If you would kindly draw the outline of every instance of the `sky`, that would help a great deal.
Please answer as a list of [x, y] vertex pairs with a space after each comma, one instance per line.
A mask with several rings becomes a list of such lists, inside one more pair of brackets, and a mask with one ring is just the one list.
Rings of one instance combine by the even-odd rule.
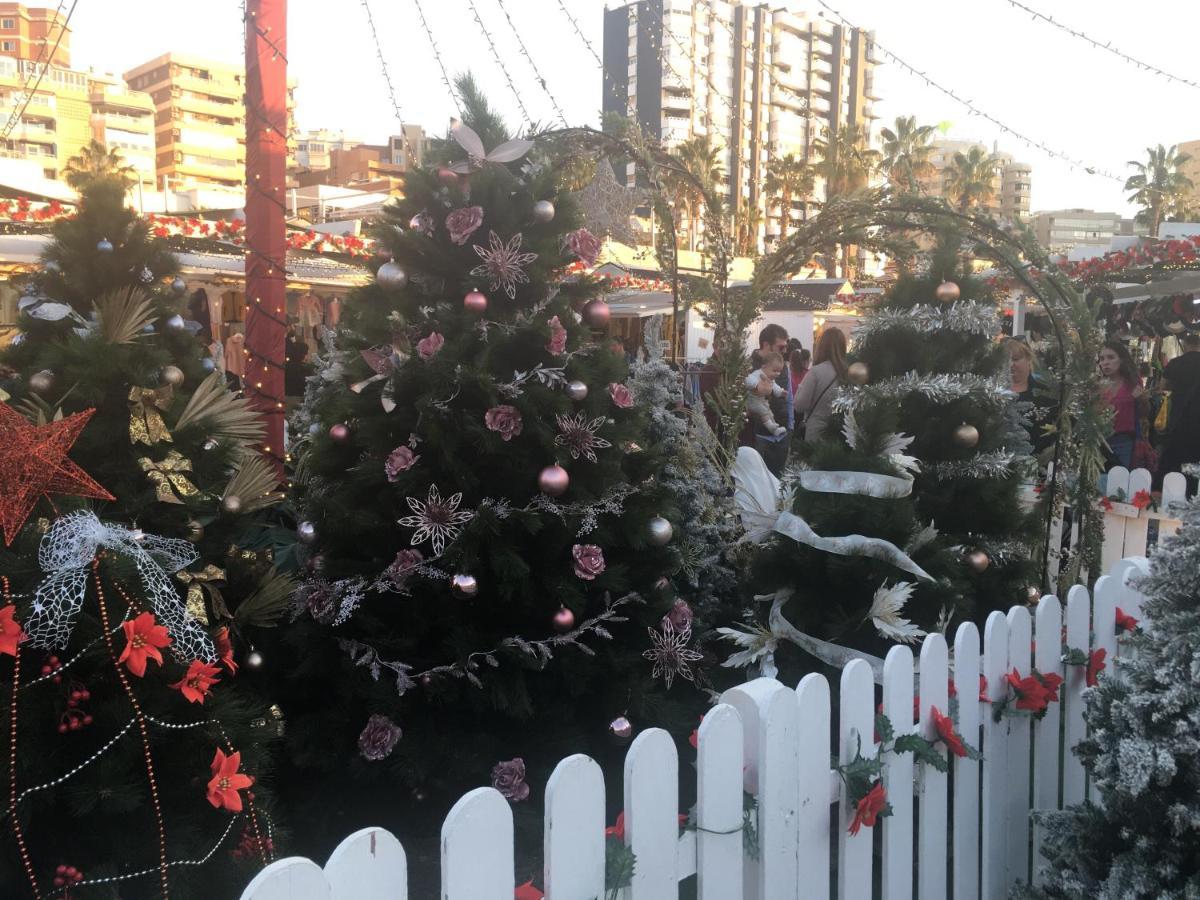
[[[993, 142], [1033, 166], [1032, 209], [1084, 208], [1133, 214], [1118, 181], [1083, 172], [1086, 166], [1126, 177], [1128, 160], [1144, 158], [1147, 146], [1200, 139], [1200, 90], [1153, 75], [1040, 21], [1002, 0], [827, 0], [850, 23], [875, 30], [877, 43], [1014, 130], [1084, 163], [1075, 167], [1022, 144], [891, 62], [876, 69], [877, 109], [884, 123], [909, 113], [927, 124], [949, 123], [949, 137]], [[599, 123], [601, 68], [560, 7], [564, 5], [599, 54], [604, 0], [368, 0], [403, 119], [441, 135], [455, 110], [440, 73], [470, 70], [514, 127], [522, 123], [517, 95], [535, 123], [557, 122], [553, 104], [534, 76], [534, 65], [571, 125]], [[362, 0], [289, 0], [288, 73], [298, 81], [296, 122], [301, 129], [331, 128], [374, 143], [396, 131], [396, 120]], [[72, 66], [120, 73], [165, 52], [173, 50], [237, 62], [242, 55], [241, 0], [121, 0], [119, 16], [111, 0], [79, 0], [73, 19]], [[1141, 8], [1127, 0], [1021, 0], [1026, 5], [1181, 78], [1200, 83], [1195, 41], [1200, 31], [1200, 3], [1172, 0]], [[792, 9], [820, 9], [817, 0], [778, 0]], [[478, 12], [504, 66], [498, 64], [471, 8]], [[417, 14], [423, 8], [438, 52], [434, 52]], [[533, 65], [522, 53], [513, 29], [519, 33]]]

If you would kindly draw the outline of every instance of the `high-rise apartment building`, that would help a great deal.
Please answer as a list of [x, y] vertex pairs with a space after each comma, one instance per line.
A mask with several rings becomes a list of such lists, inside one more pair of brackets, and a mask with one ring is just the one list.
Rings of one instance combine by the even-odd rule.
[[322, 170], [331, 168], [331, 153], [335, 150], [346, 150], [364, 143], [360, 139], [348, 136], [342, 131], [322, 129], [300, 133], [297, 137], [295, 155], [296, 165], [300, 170]]
[[[91, 108], [89, 103], [87, 74], [54, 66], [41, 66], [33, 61], [0, 56], [0, 124], [12, 123], [12, 127], [0, 140], [0, 157], [34, 160], [41, 164], [43, 176], [53, 179], [59, 178], [67, 162], [91, 137]], [[42, 78], [36, 89], [32, 90], [40, 73]]]
[[[734, 222], [756, 222], [757, 238], [769, 241], [780, 233], [782, 214], [777, 198], [766, 198], [762, 184], [772, 159], [788, 155], [814, 162], [813, 141], [848, 125], [858, 129], [869, 139], [875, 118], [873, 33], [837, 25], [816, 14], [726, 0], [638, 0], [604, 13], [603, 110], [634, 118], [648, 135], [670, 149], [693, 137], [708, 136], [720, 150], [729, 209]], [[797, 219], [808, 198], [795, 197], [792, 214]]]
[[951, 199], [950, 180], [956, 154], [967, 154], [973, 148], [979, 148], [993, 156], [992, 197], [982, 209], [998, 218], [1023, 221], [1029, 219], [1032, 175], [1032, 167], [1016, 160], [1011, 154], [999, 151], [995, 145], [991, 148], [978, 141], [941, 139], [933, 141], [930, 161], [935, 171], [931, 177], [923, 180], [925, 190], [935, 196]]
[[0, 55], [17, 59], [42, 61], [65, 68], [70, 67], [70, 48], [71, 34], [61, 10], [61, 4], [56, 8], [28, 7], [20, 3], [0, 2]]
[[1038, 212], [1033, 215], [1032, 224], [1038, 241], [1051, 252], [1065, 254], [1076, 247], [1085, 246], [1107, 249], [1110, 245], [1112, 237], [1121, 233], [1122, 220], [1119, 214], [1111, 212], [1099, 212], [1087, 209], [1065, 209]]
[[1193, 185], [1190, 195], [1190, 207], [1195, 211], [1194, 215], [1200, 215], [1200, 140], [1180, 142], [1177, 147], [1177, 153], [1186, 154], [1189, 158], [1179, 169], [1190, 179]]
[[109, 149], [117, 152], [134, 171], [134, 176], [146, 187], [153, 188], [156, 183], [155, 106], [150, 94], [130, 89], [123, 80], [110, 74], [91, 73], [88, 92], [91, 111], [91, 137]]

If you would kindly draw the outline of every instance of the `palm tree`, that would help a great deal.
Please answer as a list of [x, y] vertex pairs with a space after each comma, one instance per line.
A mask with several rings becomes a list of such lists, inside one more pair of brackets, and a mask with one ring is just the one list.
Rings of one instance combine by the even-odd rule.
[[769, 196], [780, 195], [780, 241], [786, 238], [791, 221], [793, 200], [798, 197], [805, 198], [812, 194], [815, 186], [815, 173], [810, 165], [790, 154], [773, 158], [768, 164], [764, 181], [764, 189]]
[[695, 249], [701, 215], [708, 204], [707, 197], [716, 202], [717, 187], [724, 178], [724, 172], [720, 159], [722, 149], [713, 143], [710, 136], [702, 135], [693, 137], [681, 143], [671, 152], [672, 162], [681, 171], [669, 174], [668, 186], [675, 198], [677, 208], [685, 208], [687, 216], [689, 249]]
[[758, 253], [758, 230], [763, 218], [762, 210], [748, 203], [743, 205], [740, 212], [736, 217], [735, 227], [736, 243], [736, 251], [738, 255], [752, 257]]
[[962, 212], [974, 207], [987, 207], [995, 196], [995, 172], [998, 162], [997, 157], [979, 145], [970, 148], [966, 154], [960, 152], [955, 154], [946, 175], [946, 191]]
[[1130, 161], [1126, 164], [1137, 169], [1136, 174], [1129, 176], [1123, 188], [1131, 193], [1128, 199], [1144, 207], [1138, 216], [1149, 226], [1151, 236], [1157, 237], [1163, 218], [1175, 208], [1186, 206], [1189, 192], [1195, 185], [1181, 170], [1182, 165], [1191, 159], [1190, 155], [1177, 152], [1175, 144], [1167, 148], [1161, 144], [1147, 149], [1147, 162]]
[[115, 150], [109, 150], [99, 141], [92, 139], [89, 143], [81, 148], [78, 153], [69, 159], [63, 171], [66, 183], [77, 191], [92, 181], [105, 177], [118, 178], [126, 188], [131, 187], [136, 181], [135, 168], [125, 163], [124, 158]]
[[880, 165], [893, 188], [913, 192], [917, 191], [921, 179], [934, 173], [935, 169], [929, 158], [933, 149], [930, 143], [935, 127], [927, 125], [918, 126], [914, 116], [902, 116], [895, 119], [895, 129], [883, 128], [879, 132], [882, 139], [882, 159]]
[[853, 193], [866, 187], [879, 165], [879, 152], [869, 147], [869, 133], [865, 127], [846, 124], [839, 127], [833, 133], [826, 129], [822, 137], [813, 142], [813, 150], [821, 159], [817, 169], [826, 179], [826, 200]]

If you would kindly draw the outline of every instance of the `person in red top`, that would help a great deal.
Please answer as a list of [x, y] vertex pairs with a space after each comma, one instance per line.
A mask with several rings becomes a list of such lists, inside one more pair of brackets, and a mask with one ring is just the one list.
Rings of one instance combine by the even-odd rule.
[[1101, 386], [1103, 402], [1113, 409], [1112, 430], [1107, 439], [1110, 451], [1110, 465], [1131, 466], [1139, 419], [1144, 413], [1146, 392], [1127, 347], [1122, 342], [1111, 339], [1103, 344], [1097, 360], [1102, 380]]
[[811, 353], [808, 349], [798, 346], [790, 352], [788, 359], [789, 363], [790, 396], [794, 397], [799, 386], [809, 371], [811, 359]]

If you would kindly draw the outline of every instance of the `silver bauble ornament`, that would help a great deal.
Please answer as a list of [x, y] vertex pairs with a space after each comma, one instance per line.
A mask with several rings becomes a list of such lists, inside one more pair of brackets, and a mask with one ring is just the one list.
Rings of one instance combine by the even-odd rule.
[[473, 290], [464, 296], [463, 304], [465, 309], [470, 312], [477, 314], [481, 314], [486, 311], [488, 304], [488, 299], [483, 293]]
[[868, 382], [870, 375], [869, 368], [866, 363], [860, 362], [855, 362], [848, 367], [847, 372], [847, 376], [851, 383], [858, 385], [864, 385]]
[[104, 254], [108, 254], [114, 252], [114, 245], [106, 238], [102, 238], [96, 245], [97, 252]]
[[969, 567], [976, 573], [981, 573], [989, 567], [991, 560], [987, 553], [980, 550], [976, 550], [967, 554], [966, 560]]
[[955, 444], [960, 447], [969, 449], [975, 447], [979, 442], [980, 438], [980, 434], [977, 428], [971, 424], [964, 423], [956, 428], [953, 433], [953, 439]]
[[570, 480], [567, 470], [557, 464], [545, 467], [540, 473], [538, 480], [539, 489], [548, 496], [557, 497], [565, 493], [568, 489]]
[[185, 321], [182, 316], [178, 314], [173, 314], [164, 321], [164, 329], [167, 331], [177, 333], [181, 332], [185, 329], [186, 325]]
[[201, 368], [207, 373], [212, 373], [216, 367], [215, 361], [210, 357], [205, 357], [200, 361]]
[[155, 327], [153, 323], [149, 323], [142, 327], [142, 334], [151, 334], [155, 332]]
[[261, 653], [255, 649], [253, 649], [246, 655], [245, 663], [248, 668], [256, 670], [261, 668], [264, 662], [264, 659]]
[[332, 426], [329, 430], [329, 435], [332, 440], [339, 443], [344, 443], [349, 440], [350, 434], [349, 426], [339, 423]]
[[54, 388], [56, 379], [54, 374], [50, 369], [45, 369], [31, 375], [29, 379], [29, 386], [32, 391], [38, 394], [44, 395], [50, 393]]
[[1027, 605], [1035, 605], [1040, 601], [1041, 595], [1040, 589], [1035, 585], [1029, 585], [1026, 589], [1026, 595], [1025, 599]]
[[309, 521], [300, 521], [297, 526], [297, 536], [300, 542], [306, 544], [310, 544], [314, 543], [317, 537], [317, 529], [313, 522]]
[[57, 274], [61, 272], [61, 266], [56, 260], [49, 260], [44, 265], [44, 271], [53, 274]]
[[961, 292], [959, 287], [956, 283], [949, 281], [944, 281], [936, 287], [935, 294], [937, 300], [944, 303], [954, 302], [959, 299]]
[[186, 282], [182, 277], [176, 276], [171, 283], [171, 290], [177, 295], [181, 295], [186, 292], [187, 286]]
[[553, 220], [556, 211], [553, 203], [548, 200], [540, 200], [533, 205], [532, 214], [534, 221], [541, 224], [548, 223]]
[[583, 319], [590, 328], [599, 329], [606, 327], [611, 319], [611, 309], [607, 303], [599, 299], [592, 299], [584, 307], [582, 313]]
[[312, 422], [308, 428], [308, 434], [312, 436], [317, 435], [321, 431], [321, 427], [320, 423]]
[[647, 529], [648, 538], [653, 545], [660, 546], [664, 546], [670, 542], [673, 536], [673, 527], [670, 521], [661, 516], [655, 516], [649, 521]]
[[224, 497], [221, 502], [222, 510], [231, 515], [235, 515], [241, 512], [242, 506], [242, 502], [239, 495], [231, 494]]
[[398, 265], [393, 261], [389, 261], [380, 266], [376, 273], [376, 279], [380, 286], [389, 289], [402, 289], [408, 284], [408, 274]]
[[632, 737], [633, 731], [633, 726], [629, 719], [625, 716], [619, 716], [609, 723], [608, 730], [611, 737], [618, 742], [622, 743], [626, 742]]
[[206, 439], [202, 446], [205, 451], [210, 451], [215, 449], [220, 445], [217, 439], [211, 437]]
[[470, 574], [460, 573], [452, 576], [451, 581], [451, 590], [457, 596], [463, 598], [473, 598], [478, 592], [478, 584], [476, 578]]
[[565, 390], [568, 397], [573, 401], [583, 401], [588, 395], [588, 386], [583, 381], [577, 380], [572, 380], [567, 383]]
[[552, 621], [553, 627], [557, 632], [562, 633], [570, 631], [575, 625], [575, 614], [569, 609], [565, 607], [561, 607], [554, 615]]
[[164, 384], [179, 388], [184, 382], [185, 374], [178, 366], [170, 365], [163, 368], [160, 373], [160, 379]]
[[154, 279], [154, 272], [148, 267], [144, 266], [138, 274], [138, 279], [141, 284], [150, 284]]

